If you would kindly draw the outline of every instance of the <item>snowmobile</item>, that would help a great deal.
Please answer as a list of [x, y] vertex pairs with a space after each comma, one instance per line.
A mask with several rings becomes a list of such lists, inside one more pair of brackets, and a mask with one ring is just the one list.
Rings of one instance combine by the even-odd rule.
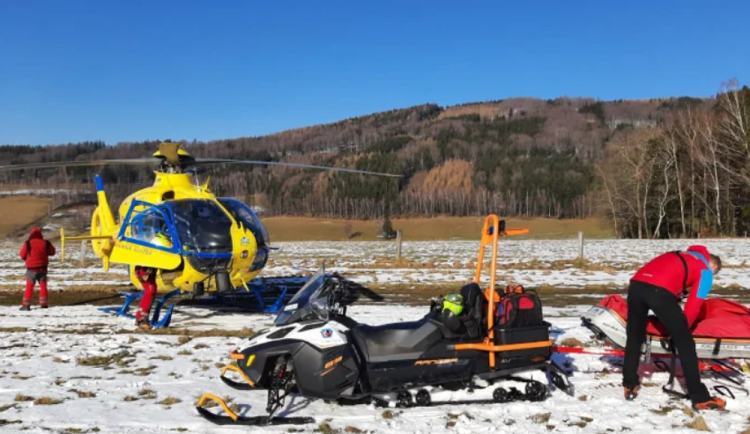
[[[693, 329], [696, 351], [702, 370], [728, 383], [713, 387], [722, 396], [734, 398], [734, 392], [740, 391], [750, 396], [741, 379], [750, 371], [745, 360], [750, 358], [750, 309], [738, 303], [725, 299], [714, 298], [706, 300]], [[627, 302], [619, 295], [609, 295], [597, 305], [590, 308], [581, 318], [583, 325], [592, 331], [596, 338], [616, 349], [605, 353], [609, 355], [624, 356], [628, 311]], [[684, 397], [684, 395], [673, 390], [675, 375], [676, 360], [679, 356], [671, 343], [667, 329], [653, 316], [647, 324], [647, 336], [642, 349], [643, 359], [648, 363], [652, 358], [657, 369], [670, 372], [670, 378], [663, 390], [669, 394]], [[670, 359], [669, 366], [663, 359]]]
[[[274, 417], [289, 394], [296, 392], [309, 399], [321, 399], [346, 404], [371, 403], [404, 407], [446, 404], [507, 402], [514, 400], [541, 401], [549, 394], [549, 381], [555, 387], [567, 390], [569, 385], [565, 372], [551, 361], [550, 324], [543, 321], [540, 301], [536, 295], [517, 286], [500, 296], [495, 287], [498, 238], [510, 234], [496, 216], [489, 216], [484, 223], [475, 282], [462, 288], [464, 308], [460, 315], [451, 315], [442, 310], [442, 302], [434, 300], [428, 314], [422, 320], [375, 326], [360, 324], [346, 314], [347, 307], [364, 295], [374, 300], [383, 299], [365, 287], [319, 270], [295, 296], [277, 317], [273, 326], [250, 339], [250, 346], [229, 356], [236, 362], [223, 367], [221, 378], [224, 383], [238, 390], [266, 390], [268, 395], [267, 415], [251, 417], [236, 414], [218, 396], [206, 394], [198, 401], [197, 412], [213, 423], [254, 425], [314, 423], [311, 417]], [[434, 391], [491, 388], [491, 398], [459, 402], [433, 400]], [[491, 243], [492, 249], [490, 284], [484, 293], [479, 286], [485, 249]], [[219, 404], [226, 415], [215, 414], [203, 407], [209, 400]], [[522, 376], [530, 373], [543, 373], [544, 382]], [[224, 376], [232, 370], [244, 381], [240, 382]], [[508, 382], [524, 389], [502, 387]]]

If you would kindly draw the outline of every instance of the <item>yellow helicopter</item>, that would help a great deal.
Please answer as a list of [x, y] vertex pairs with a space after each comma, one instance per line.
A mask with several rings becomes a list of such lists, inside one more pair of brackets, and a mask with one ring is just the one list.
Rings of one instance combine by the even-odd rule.
[[[265, 267], [270, 249], [268, 233], [260, 220], [249, 206], [237, 199], [217, 197], [209, 190], [208, 183], [194, 184], [188, 169], [197, 166], [216, 164], [231, 164], [274, 165], [392, 177], [398, 175], [343, 168], [290, 163], [247, 160], [193, 158], [178, 143], [164, 142], [152, 158], [62, 162], [0, 166], [0, 171], [123, 164], [130, 165], [157, 164], [153, 186], [137, 191], [125, 199], [120, 206], [117, 221], [110, 208], [101, 177], [95, 176], [98, 204], [92, 215], [90, 236], [69, 236], [61, 229], [62, 261], [66, 241], [91, 240], [96, 255], [102, 259], [104, 271], [108, 271], [111, 263], [128, 265], [131, 282], [139, 289], [142, 285], [136, 273], [136, 266], [156, 269], [157, 286], [161, 289], [174, 291], [158, 302], [154, 316], [155, 321], [164, 302], [172, 296], [182, 293], [201, 295], [205, 292], [229, 292], [241, 286], [250, 290], [249, 284]], [[128, 306], [138, 296], [132, 295], [116, 313], [126, 316]], [[169, 325], [165, 315], [162, 326]], [[259, 295], [255, 287], [252, 292]]]

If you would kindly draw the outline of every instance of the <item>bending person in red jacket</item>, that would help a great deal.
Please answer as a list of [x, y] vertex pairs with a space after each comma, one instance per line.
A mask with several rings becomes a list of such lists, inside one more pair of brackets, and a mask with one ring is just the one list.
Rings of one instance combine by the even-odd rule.
[[48, 308], [47, 276], [49, 257], [55, 255], [56, 252], [54, 246], [48, 241], [43, 238], [40, 228], [33, 228], [28, 240], [24, 243], [20, 251], [21, 258], [25, 260], [27, 269], [26, 276], [26, 288], [23, 298], [21, 311], [29, 311], [34, 287], [38, 281], [40, 288], [39, 301], [41, 308]]
[[[691, 246], [687, 251], [671, 252], [660, 255], [642, 267], [631, 279], [627, 299], [628, 306], [627, 337], [623, 370], [623, 383], [626, 399], [631, 400], [636, 398], [639, 388], [638, 369], [642, 345], [645, 339], [649, 309], [653, 311], [667, 330], [679, 354], [684, 377], [693, 407], [699, 410], [712, 409], [722, 409], [726, 406], [724, 400], [718, 397], [712, 398], [705, 386], [701, 381], [695, 345], [691, 330], [712, 286], [714, 276], [721, 268], [721, 258], [710, 254], [704, 246]], [[687, 295], [687, 301], [684, 312], [680, 307], [679, 300]]]

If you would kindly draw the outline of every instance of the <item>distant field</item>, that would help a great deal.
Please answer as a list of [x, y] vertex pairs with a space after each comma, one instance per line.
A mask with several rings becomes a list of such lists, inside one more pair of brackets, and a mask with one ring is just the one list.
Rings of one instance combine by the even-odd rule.
[[0, 197], [0, 237], [6, 236], [16, 230], [31, 223], [36, 220], [46, 215], [48, 211], [48, 207], [51, 202], [51, 198], [38, 197], [16, 196], [8, 196], [4, 197]]
[[[382, 220], [348, 220], [302, 217], [261, 217], [267, 227], [272, 241], [341, 241], [345, 240], [362, 241], [378, 240], [377, 235], [381, 233]], [[466, 240], [478, 239], [480, 230], [484, 221], [484, 217], [437, 217], [431, 218], [420, 217], [404, 219], [393, 219], [393, 228], [403, 230], [405, 240], [420, 241], [461, 239]], [[608, 238], [612, 236], [611, 231], [598, 219], [563, 220], [547, 218], [532, 218], [528, 219], [506, 218], [508, 228], [529, 228], [532, 233], [524, 238], [543, 239], [561, 239], [575, 237], [580, 230], [584, 231], [587, 238]], [[44, 216], [48, 210], [49, 198], [32, 196], [7, 196], [0, 198], [0, 237], [4, 237]], [[345, 228], [347, 223], [351, 224], [351, 233], [353, 235], [350, 239]], [[64, 226], [66, 222], [55, 222]]]
[[[330, 219], [295, 217], [269, 217], [262, 219], [270, 234], [272, 242], [287, 241], [348, 240], [345, 225], [349, 222], [352, 227], [350, 232], [357, 235], [350, 240], [366, 241], [377, 240], [382, 227], [382, 221], [378, 220], [361, 221], [357, 220], [350, 221]], [[425, 218], [393, 219], [393, 228], [403, 230], [404, 240], [419, 241], [461, 239], [471, 240], [478, 239], [484, 218], [480, 217], [436, 217]], [[527, 238], [561, 239], [577, 236], [578, 231], [584, 231], [587, 238], [608, 238], [612, 236], [611, 230], [603, 225], [600, 219], [563, 220], [546, 218], [519, 219], [506, 219], [508, 228], [530, 228], [531, 234]]]

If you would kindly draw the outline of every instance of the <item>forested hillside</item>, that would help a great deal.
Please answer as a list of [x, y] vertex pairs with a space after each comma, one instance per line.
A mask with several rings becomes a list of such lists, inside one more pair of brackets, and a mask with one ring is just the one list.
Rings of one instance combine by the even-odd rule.
[[[618, 233], [624, 236], [678, 236], [682, 234], [711, 233], [733, 234], [743, 232], [742, 216], [750, 213], [746, 191], [750, 184], [750, 147], [748, 143], [748, 90], [730, 87], [713, 99], [683, 98], [605, 101], [582, 98], [560, 98], [552, 100], [517, 98], [446, 107], [430, 104], [390, 111], [263, 136], [200, 142], [186, 140], [186, 148], [193, 156], [295, 162], [348, 167], [402, 174], [401, 180], [276, 167], [220, 166], [201, 176], [211, 176], [211, 187], [217, 194], [240, 197], [275, 214], [327, 216], [345, 218], [381, 218], [385, 215], [477, 215], [495, 213], [506, 216], [547, 216], [563, 218], [609, 215]], [[149, 184], [154, 179], [148, 168], [111, 166], [97, 169], [60, 169], [0, 175], [4, 188], [33, 184], [40, 188], [63, 188], [93, 191], [92, 174], [102, 173], [114, 202], [136, 188]], [[135, 158], [150, 155], [158, 145], [158, 141], [139, 143], [120, 143], [111, 147], [95, 142], [40, 147], [24, 146], [0, 147], [0, 164], [117, 158]]]

